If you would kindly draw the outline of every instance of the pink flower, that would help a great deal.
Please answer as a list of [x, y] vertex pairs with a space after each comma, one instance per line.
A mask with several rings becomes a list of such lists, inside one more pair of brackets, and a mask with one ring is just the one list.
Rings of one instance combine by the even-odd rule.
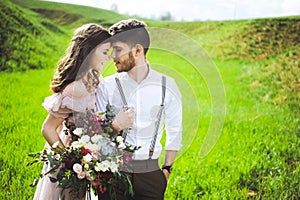
[[79, 173], [78, 172], [77, 176], [80, 180], [81, 179], [85, 178], [86, 172], [87, 171], [83, 171]]
[[77, 163], [76, 162], [73, 166], [73, 171], [77, 173], [78, 174], [80, 174], [83, 170], [81, 165]]
[[123, 161], [126, 163], [130, 162], [132, 159], [132, 157], [130, 155], [126, 154], [125, 154], [123, 158]]
[[56, 160], [59, 160], [61, 156], [59, 155], [61, 154], [55, 154], [55, 156], [54, 156]]
[[98, 160], [98, 153], [96, 152], [91, 152], [91, 156], [97, 160]]

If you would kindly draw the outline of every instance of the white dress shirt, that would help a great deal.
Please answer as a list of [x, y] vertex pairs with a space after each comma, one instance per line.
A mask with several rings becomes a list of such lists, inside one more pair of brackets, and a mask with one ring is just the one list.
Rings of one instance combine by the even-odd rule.
[[[130, 78], [126, 72], [120, 73], [106, 77], [102, 81], [97, 91], [97, 98], [96, 102], [98, 111], [105, 111], [106, 104], [111, 104], [116, 115], [124, 105], [122, 100], [115, 80], [115, 76], [118, 76], [121, 84], [129, 107], [134, 107], [135, 116], [133, 125], [127, 135], [126, 142], [136, 146], [141, 146], [141, 148], [134, 153], [133, 159], [138, 160], [145, 160], [149, 158], [149, 151], [152, 139], [155, 133], [155, 123], [158, 119], [157, 115], [162, 99], [162, 78], [163, 74], [156, 72], [149, 67], [149, 72], [146, 78], [139, 84], [134, 80]], [[152, 159], [156, 159], [161, 155], [162, 147], [160, 141], [162, 137], [163, 125], [165, 125], [166, 135], [165, 150], [178, 150], [181, 148], [182, 132], [182, 111], [181, 94], [174, 80], [164, 74], [166, 77], [166, 89], [164, 107], [153, 154]]]

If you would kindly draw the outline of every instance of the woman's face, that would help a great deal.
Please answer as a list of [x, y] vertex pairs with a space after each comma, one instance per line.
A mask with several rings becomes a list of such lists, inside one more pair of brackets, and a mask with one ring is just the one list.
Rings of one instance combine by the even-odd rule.
[[91, 56], [90, 65], [90, 67], [95, 69], [99, 71], [99, 72], [101, 71], [103, 67], [105, 62], [109, 60], [109, 50], [111, 46], [111, 44], [109, 43], [103, 43], [105, 44], [98, 45], [95, 50]]

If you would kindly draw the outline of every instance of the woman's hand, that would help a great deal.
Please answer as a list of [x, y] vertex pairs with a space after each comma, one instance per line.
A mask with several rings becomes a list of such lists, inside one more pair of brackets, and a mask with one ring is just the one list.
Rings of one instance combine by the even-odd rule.
[[133, 123], [134, 119], [134, 109], [133, 107], [129, 107], [127, 110], [121, 109], [119, 113], [116, 115], [114, 120], [112, 124], [112, 128], [117, 131], [120, 131], [127, 128], [131, 127]]

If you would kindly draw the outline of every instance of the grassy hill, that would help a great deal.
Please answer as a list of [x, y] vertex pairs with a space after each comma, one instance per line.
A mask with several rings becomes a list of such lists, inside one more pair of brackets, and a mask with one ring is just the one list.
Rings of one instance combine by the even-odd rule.
[[[1, 32], [1, 50], [0, 71], [12, 72], [13, 71], [24, 71], [28, 69], [54, 68], [58, 60], [63, 54], [65, 50], [74, 29], [84, 23], [93, 22], [108, 26], [117, 20], [121, 19], [121, 16], [112, 12], [100, 9], [92, 9], [87, 7], [50, 3], [52, 2], [30, 1], [12, 1], [15, 3], [5, 0], [0, 2], [1, 10], [1, 20], [0, 24]], [[63, 9], [66, 5], [69, 7], [68, 12]]]
[[[259, 68], [248, 75], [253, 77], [253, 82], [248, 84], [255, 89], [255, 95], [259, 98], [269, 101], [275, 104], [290, 104], [290, 106], [295, 112], [299, 112], [300, 90], [300, 39], [299, 35], [300, 29], [300, 17], [280, 17], [282, 18], [261, 19], [232, 21], [210, 22], [184, 22], [148, 23], [152, 25], [176, 30], [188, 35], [196, 41], [207, 51], [211, 58], [217, 60], [226, 61], [235, 60], [245, 64], [255, 65]], [[266, 95], [265, 91], [270, 91]]]
[[53, 67], [54, 63], [50, 55], [55, 57], [59, 57], [63, 50], [59, 45], [60, 43], [65, 44], [65, 39], [66, 35], [65, 31], [55, 25], [49, 20], [45, 18], [41, 18], [35, 13], [29, 10], [20, 7], [8, 1], [1, 1], [1, 20], [0, 24], [1, 28], [1, 51], [0, 70], [9, 72], [16, 71], [23, 71], [29, 69], [36, 69], [49, 67]]
[[[280, 18], [249, 20], [233, 21], [209, 22], [162, 22], [151, 20], [146, 20], [150, 27], [160, 27], [175, 30], [185, 34], [189, 36], [200, 44], [208, 53], [213, 58], [224, 60], [238, 60], [245, 63], [251, 63], [264, 66], [262, 75], [255, 83], [268, 90], [270, 86], [278, 91], [278, 93], [268, 95], [275, 104], [285, 103], [288, 98], [293, 102], [291, 107], [299, 108], [296, 104], [300, 97], [298, 92], [300, 87], [299, 72], [299, 61], [300, 37], [297, 36], [300, 31], [300, 17], [286, 17]], [[13, 0], [14, 4], [7, 1], [1, 1], [1, 50], [0, 71], [22, 71], [29, 69], [54, 68], [59, 57], [61, 57], [66, 47], [74, 29], [84, 23], [95, 22], [107, 27], [117, 21], [128, 17], [113, 12], [101, 9], [88, 7], [35, 0], [31, 1]], [[285, 71], [285, 66], [289, 66], [288, 70], [284, 74], [276, 72]], [[275, 84], [265, 84], [271, 82]]]
[[[299, 119], [300, 113], [300, 43], [298, 35], [300, 27], [300, 17], [285, 17], [281, 18], [212, 22], [163, 22], [145, 19], [150, 29], [156, 27], [179, 32], [177, 36], [183, 33], [193, 45], [167, 43], [171, 49], [180, 49], [184, 53], [179, 56], [170, 51], [151, 49], [148, 58], [156, 70], [163, 70], [175, 78], [182, 93], [184, 109], [183, 129], [184, 147], [175, 165], [167, 190], [166, 199], [299, 199], [300, 155], [299, 149], [300, 125]], [[64, 53], [74, 29], [84, 23], [94, 22], [107, 26], [127, 17], [107, 10], [74, 5], [32, 0], [0, 1], [0, 37], [1, 41], [0, 80], [0, 97], [0, 144], [1, 148], [0, 161], [0, 199], [31, 199], [35, 189], [29, 187], [33, 179], [40, 171], [40, 166], [26, 167], [27, 153], [41, 150], [45, 141], [40, 132], [40, 126], [47, 113], [41, 106], [44, 97], [50, 94], [48, 84], [58, 60]], [[210, 125], [214, 111], [212, 105], [217, 93], [209, 88], [209, 80], [214, 80], [211, 74], [220, 76], [226, 93], [226, 119], [219, 139], [208, 156], [203, 157], [200, 152]], [[188, 52], [196, 59], [201, 54], [208, 54], [212, 61], [199, 60], [198, 63], [204, 62], [202, 68], [205, 73], [200, 73], [187, 57], [181, 56]], [[111, 64], [103, 71], [104, 75], [114, 72]], [[156, 39], [162, 44], [167, 41], [164, 34]], [[208, 69], [214, 65], [218, 73], [210, 74]], [[202, 49], [193, 47], [196, 42]]]

